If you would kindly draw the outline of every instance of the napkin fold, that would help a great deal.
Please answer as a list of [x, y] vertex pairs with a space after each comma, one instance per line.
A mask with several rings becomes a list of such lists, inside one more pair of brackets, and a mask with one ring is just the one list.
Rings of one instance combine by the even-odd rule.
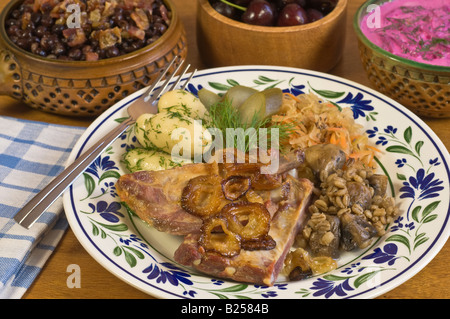
[[66, 161], [73, 147], [86, 128], [65, 126], [5, 117], [0, 116], [0, 299], [20, 299], [37, 276], [59, 242], [68, 226], [63, 209], [62, 198], [58, 199], [36, 222], [30, 229], [26, 229], [15, 222], [13, 218], [19, 210], [64, 169]]

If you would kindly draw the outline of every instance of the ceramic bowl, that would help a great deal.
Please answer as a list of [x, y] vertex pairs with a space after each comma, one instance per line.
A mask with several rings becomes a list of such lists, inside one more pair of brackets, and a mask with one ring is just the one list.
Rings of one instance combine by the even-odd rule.
[[212, 8], [208, 0], [198, 0], [197, 15], [197, 38], [199, 53], [204, 63], [209, 67], [215, 67], [235, 65], [272, 65], [296, 67], [320, 71], [329, 71], [341, 59], [345, 38], [347, 0], [340, 0], [335, 8], [323, 18], [317, 21], [299, 26], [279, 27], [256, 26], [233, 20], [222, 15]]
[[361, 60], [368, 77], [370, 81], [378, 91], [394, 99], [418, 115], [425, 117], [439, 118], [450, 117], [450, 67], [446, 67], [416, 62], [394, 55], [389, 52], [382, 49], [367, 39], [361, 30], [360, 25], [363, 18], [368, 12], [368, 5], [380, 5], [388, 0], [368, 0], [357, 11], [353, 20], [353, 25], [357, 36]]
[[26, 103], [33, 108], [48, 112], [71, 116], [97, 116], [116, 102], [156, 80], [160, 70], [164, 68], [172, 59], [176, 55], [186, 58], [187, 50], [187, 42], [184, 28], [180, 20], [178, 12], [171, 0], [165, 0], [166, 5], [172, 13], [171, 24], [163, 35], [152, 44], [130, 53], [112, 58], [95, 61], [66, 61], [54, 60], [37, 56], [18, 47], [8, 37], [5, 30], [5, 23], [10, 11], [16, 8], [23, 0], [12, 0], [3, 10], [0, 16], [0, 94], [11, 96]]

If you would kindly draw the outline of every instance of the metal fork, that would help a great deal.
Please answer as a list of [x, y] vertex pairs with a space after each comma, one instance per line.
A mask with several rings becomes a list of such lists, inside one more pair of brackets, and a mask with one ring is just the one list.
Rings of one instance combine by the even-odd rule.
[[[139, 116], [145, 113], [158, 113], [157, 101], [160, 96], [165, 93], [168, 86], [180, 69], [185, 60], [181, 59], [176, 69], [170, 77], [154, 92], [155, 89], [171, 67], [179, 57], [175, 56], [161, 73], [155, 82], [138, 98], [129, 105], [127, 110], [129, 115], [128, 119], [124, 121], [87, 150], [54, 179], [16, 214], [14, 218], [16, 222], [28, 229], [33, 225], [36, 221], [48, 208], [75, 180], [88, 166], [92, 164], [99, 155], [131, 126], [135, 123]], [[190, 65], [187, 65], [181, 73], [175, 83], [171, 86], [169, 90], [174, 90], [179, 84], [181, 79], [189, 69]], [[187, 85], [191, 80], [194, 75], [196, 70], [194, 70], [181, 89], [185, 89]]]

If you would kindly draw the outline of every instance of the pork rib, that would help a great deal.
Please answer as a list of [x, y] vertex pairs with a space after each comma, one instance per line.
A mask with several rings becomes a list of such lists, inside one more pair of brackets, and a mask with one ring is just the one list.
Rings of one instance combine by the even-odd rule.
[[167, 233], [177, 235], [185, 235], [199, 230], [202, 225], [202, 219], [191, 214], [182, 209], [180, 205], [180, 201], [183, 189], [192, 178], [203, 175], [218, 174], [218, 166], [216, 163], [206, 164], [201, 163], [197, 164], [189, 164], [168, 170], [154, 171], [141, 171], [121, 176], [116, 184], [116, 189], [119, 196], [140, 218], [158, 230]]
[[253, 251], [241, 250], [240, 254], [234, 257], [225, 257], [213, 252], [207, 252], [197, 243], [201, 233], [195, 233], [187, 235], [182, 243], [176, 251], [174, 255], [174, 259], [181, 264], [192, 267], [204, 273], [217, 277], [231, 279], [237, 281], [271, 286], [277, 278], [283, 266], [284, 260], [293, 243], [295, 236], [301, 227], [307, 215], [307, 209], [312, 195], [313, 185], [308, 179], [297, 179], [287, 175], [287, 181], [290, 185], [288, 198], [281, 203], [271, 222], [269, 234], [276, 242], [276, 247], [271, 250], [257, 250]]
[[[122, 175], [116, 184], [117, 192], [121, 200], [127, 204], [140, 218], [158, 230], [167, 233], [177, 235], [185, 235], [199, 231], [202, 225], [202, 220], [181, 208], [180, 203], [181, 196], [184, 188], [190, 179], [203, 175], [219, 175], [219, 164], [213, 162], [209, 164], [205, 163], [189, 164], [171, 169], [158, 171], [141, 171], [129, 174]], [[282, 173], [299, 166], [304, 161], [304, 153], [299, 150], [280, 157], [279, 164], [278, 173]], [[234, 153], [235, 149], [227, 149], [227, 151]]]

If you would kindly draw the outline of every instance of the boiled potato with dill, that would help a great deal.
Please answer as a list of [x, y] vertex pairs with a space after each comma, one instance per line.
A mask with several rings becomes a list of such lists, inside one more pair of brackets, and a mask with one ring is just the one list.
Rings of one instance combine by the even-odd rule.
[[130, 172], [143, 171], [152, 171], [163, 170], [172, 168], [180, 166], [185, 164], [193, 162], [189, 159], [173, 157], [169, 154], [161, 152], [154, 150], [143, 148], [135, 148], [130, 150], [125, 154], [124, 158], [124, 162], [127, 168]]
[[208, 150], [212, 143], [212, 137], [209, 131], [203, 127], [201, 122], [190, 117], [184, 116], [180, 112], [168, 109], [164, 112], [153, 114], [143, 114], [137, 119], [135, 127], [135, 134], [138, 141], [143, 147], [166, 153], [177, 157], [192, 158], [202, 155], [204, 151]]
[[181, 115], [195, 119], [204, 119], [207, 114], [207, 111], [200, 99], [195, 96], [191, 93], [181, 89], [179, 90], [175, 90], [169, 91], [163, 94], [160, 98], [158, 104], [158, 108], [159, 112], [163, 112], [170, 111], [179, 112]]

